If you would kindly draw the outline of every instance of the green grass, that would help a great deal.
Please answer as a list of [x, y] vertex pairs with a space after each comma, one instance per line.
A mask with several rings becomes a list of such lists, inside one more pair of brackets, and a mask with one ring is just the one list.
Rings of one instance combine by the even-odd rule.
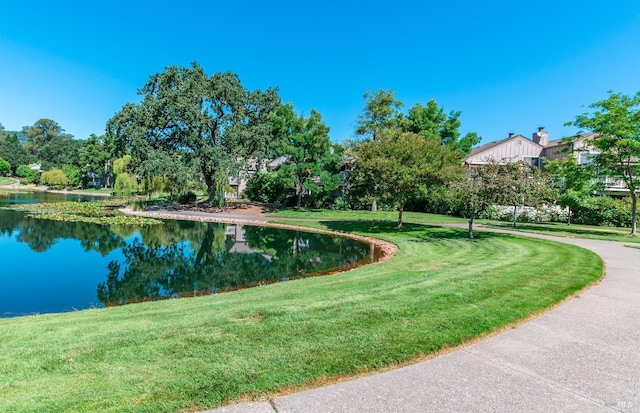
[[14, 183], [14, 180], [5, 177], [1, 177], [0, 175], [0, 186], [6, 185], [10, 185]]
[[203, 410], [236, 401], [266, 397], [291, 388], [298, 388], [418, 360], [441, 350], [464, 343], [548, 307], [597, 280], [602, 274], [602, 261], [593, 253], [573, 246], [514, 236], [478, 232], [476, 240], [467, 240], [465, 230], [409, 224], [399, 233], [387, 222], [304, 222], [308, 225], [378, 237], [396, 243], [400, 248], [396, 258], [340, 274], [275, 284], [214, 296], [173, 300], [88, 311], [0, 320], [0, 411], [5, 412], [179, 412]]
[[[292, 219], [334, 220], [347, 220], [351, 221], [358, 220], [373, 220], [397, 222], [398, 216], [398, 211], [379, 211], [375, 212], [367, 211], [356, 211], [350, 210], [346, 211], [302, 209], [298, 210], [292, 208], [281, 210], [267, 215], [273, 219], [283, 218]], [[467, 219], [443, 215], [412, 212], [403, 212], [403, 222], [440, 224], [457, 223], [466, 223]]]
[[[640, 237], [629, 235], [630, 229], [626, 228], [580, 225], [574, 224], [568, 225], [564, 223], [517, 223], [516, 231], [528, 232], [562, 237], [591, 239], [624, 242], [636, 242], [640, 243]], [[512, 223], [501, 222], [497, 221], [480, 221], [489, 227], [513, 230]]]
[[[630, 228], [609, 227], [559, 223], [522, 223], [518, 222], [515, 231], [535, 233], [561, 237], [593, 239], [624, 242], [640, 242], [640, 237], [629, 236]], [[285, 209], [268, 215], [276, 223], [281, 217], [283, 223], [292, 220], [299, 220], [298, 224], [305, 225], [304, 220], [308, 219], [323, 220], [375, 220], [397, 222], [397, 212], [391, 211], [380, 211], [376, 212], [364, 211], [348, 211], [296, 209]], [[442, 215], [412, 212], [405, 212], [402, 219], [406, 222], [436, 224], [467, 224], [467, 220], [463, 218]], [[474, 229], [479, 229], [482, 225], [492, 228], [514, 230], [511, 222], [507, 222], [491, 220], [475, 220]]]

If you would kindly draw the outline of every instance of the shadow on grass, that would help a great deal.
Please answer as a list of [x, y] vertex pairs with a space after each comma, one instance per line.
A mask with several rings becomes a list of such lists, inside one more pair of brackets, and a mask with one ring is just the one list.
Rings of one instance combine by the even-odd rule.
[[[390, 221], [319, 221], [329, 229], [335, 231], [355, 233], [376, 234], [391, 234], [401, 236], [415, 242], [426, 242], [438, 240], [453, 239], [468, 239], [468, 232], [464, 229], [452, 227], [446, 227], [423, 224], [419, 224], [405, 223], [400, 231], [396, 227], [396, 222]], [[474, 239], [470, 242], [486, 239], [502, 237], [509, 237], [511, 235], [488, 232], [474, 231]]]
[[[628, 233], [621, 231], [610, 231], [594, 229], [583, 229], [572, 227], [569, 225], [560, 226], [556, 224], [541, 224], [519, 223], [516, 230], [529, 231], [536, 231], [555, 234], [564, 234], [564, 236], [569, 236], [565, 234], [575, 235], [577, 237], [591, 236], [608, 237], [623, 237], [627, 236], [631, 238]], [[491, 227], [509, 229], [513, 229], [512, 224], [510, 223], [499, 224], [493, 223], [487, 223], [486, 226]]]

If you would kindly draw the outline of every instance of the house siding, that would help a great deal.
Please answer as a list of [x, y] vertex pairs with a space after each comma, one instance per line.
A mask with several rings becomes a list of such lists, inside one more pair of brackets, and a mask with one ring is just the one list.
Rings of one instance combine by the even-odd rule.
[[493, 146], [483, 151], [472, 153], [467, 159], [467, 163], [472, 164], [482, 164], [490, 162], [500, 162], [498, 163], [523, 161], [527, 158], [539, 158], [543, 148], [539, 145], [520, 135], [519, 135], [506, 140], [498, 145]]

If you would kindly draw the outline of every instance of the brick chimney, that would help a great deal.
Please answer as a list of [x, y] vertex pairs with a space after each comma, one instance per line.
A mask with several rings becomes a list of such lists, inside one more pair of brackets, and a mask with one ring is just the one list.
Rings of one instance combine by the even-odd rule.
[[548, 145], [549, 139], [549, 132], [545, 131], [543, 126], [539, 127], [538, 126], [538, 131], [533, 134], [533, 141], [538, 144], [544, 147]]

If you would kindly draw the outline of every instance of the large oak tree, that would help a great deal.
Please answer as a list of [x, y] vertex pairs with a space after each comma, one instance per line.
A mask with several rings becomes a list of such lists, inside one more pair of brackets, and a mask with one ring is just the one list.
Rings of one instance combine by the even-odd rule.
[[177, 161], [196, 162], [200, 170], [211, 200], [218, 196], [218, 189], [241, 169], [241, 164], [251, 158], [263, 158], [269, 155], [271, 133], [269, 117], [280, 105], [280, 99], [275, 89], [250, 91], [242, 85], [238, 76], [230, 72], [207, 75], [201, 66], [194, 62], [191, 67], [170, 66], [160, 73], [153, 75], [139, 92], [144, 97], [139, 104], [128, 104], [108, 122], [107, 131], [116, 141], [125, 140], [131, 149], [134, 162], [139, 165], [148, 160], [149, 155], [158, 152], [171, 155], [166, 157], [154, 156], [155, 162], [159, 159], [171, 160], [164, 169], [169, 172]]

